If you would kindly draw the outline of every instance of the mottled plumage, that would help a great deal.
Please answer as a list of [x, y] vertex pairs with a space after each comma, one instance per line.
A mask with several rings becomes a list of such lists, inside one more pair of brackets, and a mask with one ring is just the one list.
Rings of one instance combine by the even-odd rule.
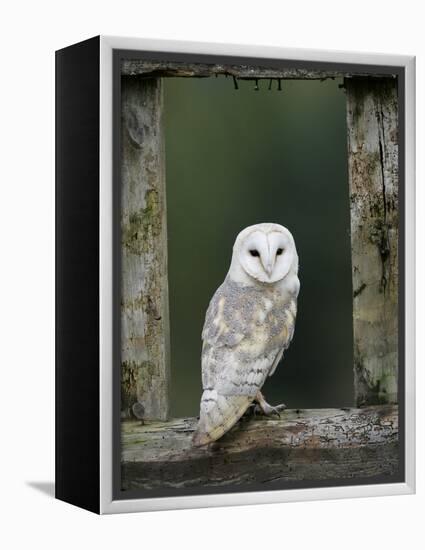
[[[203, 390], [199, 424], [193, 440], [195, 445], [203, 445], [218, 439], [234, 425], [255, 399], [261, 401], [262, 397], [257, 397], [267, 377], [272, 374], [293, 337], [296, 313], [296, 302], [299, 286], [297, 275], [298, 261], [292, 237], [286, 229], [274, 224], [261, 224], [244, 230], [238, 237], [235, 244], [231, 269], [225, 280], [215, 293], [208, 308], [202, 335], [202, 378]], [[276, 259], [273, 263], [273, 268], [269, 268], [268, 275], [258, 272], [248, 263], [251, 273], [240, 272], [239, 265], [245, 263], [243, 243], [248, 240], [248, 252], [253, 257], [252, 248], [258, 240], [258, 231], [264, 232], [269, 240], [269, 233], [284, 233], [285, 240], [278, 236], [287, 247], [293, 246], [294, 253], [287, 270], [280, 261], [283, 277], [273, 276]], [[290, 284], [282, 283], [290, 272]], [[259, 253], [260, 262], [268, 263]], [[259, 280], [268, 278], [272, 281]], [[258, 248], [262, 250], [260, 241]]]

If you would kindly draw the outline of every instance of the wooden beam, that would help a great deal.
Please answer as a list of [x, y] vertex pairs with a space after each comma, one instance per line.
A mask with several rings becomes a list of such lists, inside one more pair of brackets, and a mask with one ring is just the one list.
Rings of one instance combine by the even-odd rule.
[[165, 187], [165, 161], [162, 122], [163, 101], [162, 96], [162, 87], [160, 79], [143, 79], [139, 77], [122, 77], [122, 119], [121, 142], [122, 146], [121, 193], [121, 392], [122, 417], [129, 417], [132, 406], [136, 402], [143, 408], [145, 418], [165, 420], [168, 416], [169, 406], [169, 335]]
[[345, 81], [347, 96], [348, 161], [351, 222], [354, 352], [355, 398], [358, 406], [382, 403], [396, 403], [398, 399], [398, 255], [398, 106], [397, 81], [389, 78], [383, 79], [352, 78]]
[[[225, 75], [241, 79], [287, 79], [320, 80], [339, 78], [365, 74], [364, 72], [346, 72], [338, 70], [313, 70], [302, 68], [291, 68], [288, 61], [289, 66], [285, 68], [244, 65], [195, 63], [162, 61], [134, 60], [128, 59], [122, 61], [121, 70], [123, 75], [140, 75], [148, 78], [157, 77], [208, 77], [218, 75]], [[390, 77], [395, 75], [384, 75]]]
[[376, 476], [382, 474], [390, 476], [398, 471], [398, 410], [396, 406], [379, 406], [362, 409], [289, 410], [282, 413], [281, 418], [245, 417], [227, 434], [215, 444], [202, 448], [193, 447], [191, 440], [198, 419], [190, 418], [172, 420], [166, 423], [147, 423], [143, 425], [135, 420], [122, 422], [122, 490], [149, 488], [212, 486], [235, 485], [249, 483], [267, 483], [268, 488], [273, 481], [317, 480]]

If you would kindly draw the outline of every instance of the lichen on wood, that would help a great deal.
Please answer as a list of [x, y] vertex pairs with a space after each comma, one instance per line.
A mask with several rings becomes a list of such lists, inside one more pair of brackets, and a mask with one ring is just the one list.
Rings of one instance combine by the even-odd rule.
[[291, 60], [286, 62], [285, 67], [280, 59], [274, 63], [269, 61], [266, 66], [259, 60], [257, 65], [247, 64], [216, 63], [175, 61], [167, 61], [136, 59], [126, 59], [121, 62], [121, 74], [126, 75], [139, 75], [147, 78], [158, 77], [196, 77], [200, 78], [223, 75], [243, 80], [269, 79], [308, 80], [320, 80], [340, 78], [355, 74], [360, 75], [365, 73], [361, 70], [353, 70], [347, 71], [335, 69], [310, 69], [291, 66]]
[[121, 297], [121, 409], [123, 417], [129, 417], [132, 405], [137, 401], [142, 404], [147, 418], [164, 420], [168, 417], [169, 371], [169, 338], [165, 184], [165, 165], [162, 122], [162, 88], [160, 79], [144, 79], [136, 77], [122, 77], [121, 106], [122, 121], [121, 134]]
[[141, 423], [137, 421], [122, 422], [122, 490], [156, 488], [237, 485], [249, 483], [264, 483], [266, 488], [276, 481], [319, 480], [379, 476], [392, 476], [398, 472], [398, 406], [378, 406], [360, 409], [289, 410], [282, 413], [281, 418], [245, 417], [233, 429], [217, 442], [208, 446], [199, 448], [192, 445], [192, 436], [197, 424], [197, 418], [178, 419], [165, 422]]
[[348, 165], [351, 219], [352, 270], [353, 290], [354, 369], [356, 400], [357, 405], [398, 402], [398, 243], [399, 208], [398, 197], [398, 105], [397, 80], [390, 78], [373, 79], [369, 78], [346, 78], [345, 83], [347, 98]]

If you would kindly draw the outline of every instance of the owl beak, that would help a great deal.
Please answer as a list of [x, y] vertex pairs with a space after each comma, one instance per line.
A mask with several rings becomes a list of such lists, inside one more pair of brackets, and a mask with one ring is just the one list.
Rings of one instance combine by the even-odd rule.
[[268, 262], [266, 265], [266, 271], [269, 276], [270, 277], [272, 273], [273, 269], [273, 265], [272, 262]]
[[268, 255], [263, 259], [262, 257], [262, 263], [265, 270], [269, 277], [270, 277], [273, 270], [274, 264], [273, 259]]

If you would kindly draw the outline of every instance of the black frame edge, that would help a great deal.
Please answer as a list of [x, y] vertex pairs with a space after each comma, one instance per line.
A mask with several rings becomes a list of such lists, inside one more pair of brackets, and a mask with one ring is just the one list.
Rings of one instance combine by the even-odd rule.
[[99, 179], [100, 37], [98, 36], [56, 52], [56, 167], [55, 172], [56, 190], [56, 267], [55, 402], [55, 458], [56, 498], [100, 514], [99, 391]]

